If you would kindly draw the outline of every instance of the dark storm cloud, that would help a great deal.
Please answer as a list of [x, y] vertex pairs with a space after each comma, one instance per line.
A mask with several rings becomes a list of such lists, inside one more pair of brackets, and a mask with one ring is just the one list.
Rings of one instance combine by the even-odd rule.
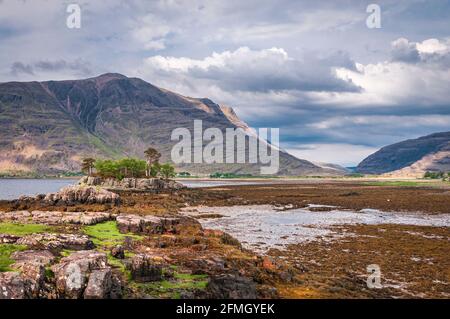
[[39, 61], [34, 64], [35, 68], [43, 71], [56, 72], [63, 70], [70, 70], [78, 72], [81, 75], [90, 75], [94, 72], [92, 72], [90, 64], [81, 60], [72, 61], [59, 60], [55, 61]]
[[72, 61], [67, 61], [63, 60], [51, 61], [47, 60], [45, 61], [40, 61], [30, 64], [26, 64], [22, 62], [14, 62], [11, 66], [11, 74], [15, 76], [20, 76], [21, 74], [34, 75], [40, 72], [50, 72], [55, 73], [68, 70], [73, 71], [81, 76], [87, 76], [93, 74], [89, 63], [84, 62], [80, 60]]
[[25, 64], [21, 62], [14, 62], [11, 66], [11, 74], [15, 76], [22, 74], [34, 75], [33, 67], [31, 65]]

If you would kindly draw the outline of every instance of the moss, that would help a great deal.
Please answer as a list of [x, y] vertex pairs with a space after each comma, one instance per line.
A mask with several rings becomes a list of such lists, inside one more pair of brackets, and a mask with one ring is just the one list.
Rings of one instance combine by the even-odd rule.
[[5, 223], [0, 223], [0, 233], [5, 234], [21, 236], [27, 235], [35, 233], [40, 233], [48, 231], [52, 228], [46, 225], [36, 224], [27, 224]]
[[55, 278], [55, 274], [54, 273], [49, 266], [45, 268], [45, 278], [50, 279], [51, 279]]
[[4, 272], [9, 271], [11, 270], [10, 266], [15, 262], [11, 258], [11, 254], [17, 251], [21, 251], [26, 249], [27, 247], [23, 245], [7, 244], [0, 244], [0, 272]]
[[85, 226], [83, 230], [85, 234], [89, 236], [93, 240], [94, 244], [100, 247], [111, 247], [123, 243], [126, 237], [130, 237], [136, 240], [142, 240], [144, 236], [141, 236], [129, 233], [125, 234], [120, 233], [118, 229], [115, 221], [110, 221], [106, 222], [93, 225], [89, 226]]
[[[108, 263], [114, 268], [116, 268], [129, 280], [131, 280], [131, 273], [127, 268], [124, 262], [124, 260], [121, 260], [113, 257], [110, 252], [107, 252]], [[129, 258], [128, 254], [126, 254], [126, 258]]]
[[65, 249], [63, 249], [60, 253], [61, 256], [63, 257], [67, 257], [74, 252], [73, 250]]
[[175, 272], [172, 280], [163, 280], [155, 282], [147, 283], [133, 283], [134, 286], [139, 289], [150, 295], [163, 298], [180, 299], [182, 291], [202, 290], [206, 288], [208, 281], [208, 275], [195, 275]]

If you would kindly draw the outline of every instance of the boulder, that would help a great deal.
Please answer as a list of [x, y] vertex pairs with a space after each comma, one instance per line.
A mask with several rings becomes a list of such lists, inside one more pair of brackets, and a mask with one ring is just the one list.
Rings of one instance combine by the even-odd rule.
[[71, 234], [49, 233], [37, 233], [35, 234], [27, 235], [21, 238], [16, 241], [17, 244], [25, 245], [31, 248], [39, 249], [43, 249], [56, 251], [64, 249], [77, 250], [85, 250], [92, 249], [95, 247], [93, 243], [87, 235]]
[[71, 204], [82, 203], [94, 204], [92, 203], [104, 204], [109, 203], [116, 204], [119, 202], [120, 198], [118, 194], [112, 192], [102, 188], [89, 186], [69, 186], [62, 189], [56, 193], [48, 193], [43, 200], [54, 204], [57, 203]]
[[110, 267], [104, 269], [94, 270], [91, 273], [85, 290], [83, 295], [85, 299], [115, 299], [121, 297], [121, 291], [120, 283], [116, 277], [113, 274]]
[[218, 299], [257, 299], [257, 288], [255, 283], [252, 279], [238, 275], [230, 274], [226, 274], [213, 277], [210, 280], [207, 287], [207, 293], [209, 298]]
[[129, 266], [131, 274], [132, 279], [137, 282], [143, 282], [160, 281], [162, 278], [162, 265], [157, 261], [152, 258], [152, 257], [145, 254], [138, 254], [133, 257]]
[[118, 228], [121, 233], [126, 233], [131, 232], [141, 234], [149, 234], [176, 233], [177, 231], [177, 226], [181, 224], [192, 224], [201, 225], [195, 220], [190, 218], [182, 217], [166, 217], [147, 215], [143, 216], [131, 214], [123, 214], [116, 217], [116, 219]]
[[0, 244], [11, 244], [15, 243], [19, 238], [20, 240], [20, 236], [5, 234], [0, 234]]
[[56, 258], [48, 251], [37, 251], [29, 250], [15, 252], [10, 256], [16, 262], [10, 267], [18, 271], [16, 276], [14, 272], [6, 273], [0, 280], [0, 288], [4, 298], [39, 298], [45, 282], [45, 266], [49, 265]]
[[123, 247], [124, 246], [118, 245], [112, 248], [111, 249], [111, 253], [112, 257], [119, 259], [124, 259], [125, 257], [125, 251]]
[[[91, 273], [97, 270], [101, 270], [110, 269], [107, 265], [107, 257], [105, 253], [94, 251], [80, 251], [73, 253], [67, 257], [61, 259], [60, 263], [52, 266], [52, 271], [54, 272], [56, 280], [56, 287], [59, 298], [60, 297], [72, 299], [76, 299], [81, 298], [88, 284]], [[107, 286], [105, 283], [103, 286]]]
[[54, 261], [56, 257], [49, 251], [45, 250], [28, 250], [24, 251], [17, 251], [13, 253], [12, 252], [11, 259], [15, 260], [15, 265], [28, 263], [33, 262], [38, 263], [44, 265], [44, 266], [49, 264]]
[[30, 298], [29, 290], [28, 290], [25, 279], [21, 277], [18, 272], [5, 272], [0, 274], [0, 299], [25, 299]]

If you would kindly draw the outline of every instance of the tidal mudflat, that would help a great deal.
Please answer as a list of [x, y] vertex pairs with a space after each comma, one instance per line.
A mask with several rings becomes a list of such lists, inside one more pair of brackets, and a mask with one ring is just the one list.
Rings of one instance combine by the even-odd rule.
[[[363, 209], [358, 211], [341, 209], [328, 205], [319, 205], [311, 204], [304, 208], [292, 209], [268, 205], [263, 205], [208, 207], [204, 206], [182, 209], [186, 215], [197, 218], [204, 228], [222, 230], [232, 235], [242, 243], [244, 247], [256, 252], [264, 252], [272, 248], [284, 249], [287, 245], [301, 243], [314, 240], [338, 238], [348, 234], [344, 234], [333, 226], [344, 225], [369, 225], [390, 224], [424, 226], [445, 227], [450, 227], [450, 214], [431, 215], [415, 214], [400, 214], [393, 212], [385, 212], [374, 209]], [[325, 209], [328, 211], [316, 211]]]

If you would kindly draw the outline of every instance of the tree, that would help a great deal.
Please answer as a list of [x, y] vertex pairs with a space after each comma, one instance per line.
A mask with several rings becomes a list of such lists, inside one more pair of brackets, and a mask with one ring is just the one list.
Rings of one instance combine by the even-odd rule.
[[95, 163], [95, 167], [98, 175], [99, 175], [104, 178], [114, 178], [121, 179], [125, 176], [120, 175], [120, 171], [117, 162], [110, 160], [97, 160]]
[[81, 167], [83, 172], [87, 173], [90, 177], [92, 175], [93, 171], [94, 165], [96, 161], [94, 158], [90, 158], [84, 158], [82, 161], [82, 165]]
[[160, 173], [162, 177], [166, 180], [168, 180], [171, 178], [175, 177], [175, 170], [173, 166], [169, 164], [164, 164], [160, 166]]
[[145, 175], [146, 167], [146, 163], [145, 161], [133, 158], [125, 158], [117, 161], [107, 160], [97, 160], [94, 164], [98, 174], [102, 177], [107, 178], [115, 178], [120, 180], [126, 177], [140, 177]]
[[117, 165], [121, 173], [124, 177], [140, 177], [145, 174], [146, 170], [146, 163], [145, 161], [133, 158], [125, 158], [117, 162]]
[[146, 171], [146, 177], [151, 176], [151, 171], [153, 164], [158, 163], [159, 159], [160, 159], [161, 155], [156, 149], [150, 147], [144, 152], [146, 159], [147, 164]]
[[161, 168], [161, 164], [160, 164], [157, 162], [153, 164], [150, 169], [150, 173], [149, 176], [155, 178], [153, 177], [157, 177], [160, 173]]

